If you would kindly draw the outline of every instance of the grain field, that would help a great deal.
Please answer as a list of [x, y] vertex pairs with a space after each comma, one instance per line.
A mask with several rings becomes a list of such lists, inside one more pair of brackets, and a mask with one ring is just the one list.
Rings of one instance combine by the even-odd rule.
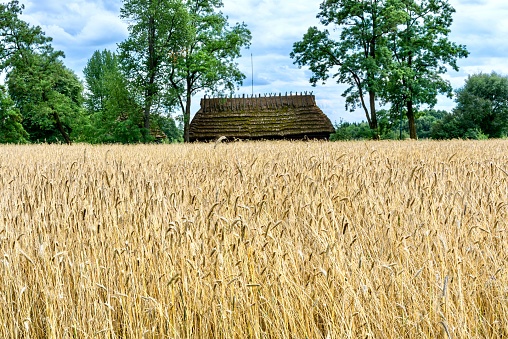
[[124, 146], [54, 145], [1, 146], [0, 155], [0, 338], [508, 338], [508, 140], [493, 141], [409, 142], [245, 142], [222, 144], [153, 145]]

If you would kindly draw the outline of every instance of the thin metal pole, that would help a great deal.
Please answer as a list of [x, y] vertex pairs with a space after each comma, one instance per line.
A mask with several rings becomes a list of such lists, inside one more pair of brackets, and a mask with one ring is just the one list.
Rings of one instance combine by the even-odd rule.
[[251, 80], [252, 92], [252, 96], [254, 93], [254, 74], [253, 59], [253, 55], [251, 52], [251, 68], [252, 76]]

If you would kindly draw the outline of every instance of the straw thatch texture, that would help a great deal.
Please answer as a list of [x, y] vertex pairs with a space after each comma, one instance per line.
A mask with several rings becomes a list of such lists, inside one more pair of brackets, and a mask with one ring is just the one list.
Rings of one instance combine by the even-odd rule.
[[274, 96], [231, 98], [205, 98], [201, 100], [201, 108], [195, 115], [190, 125], [189, 135], [191, 141], [201, 141], [212, 140], [222, 136], [229, 138], [248, 139], [297, 139], [312, 138], [327, 139], [335, 131], [329, 119], [316, 104], [314, 95], [303, 94], [299, 95], [278, 95]]

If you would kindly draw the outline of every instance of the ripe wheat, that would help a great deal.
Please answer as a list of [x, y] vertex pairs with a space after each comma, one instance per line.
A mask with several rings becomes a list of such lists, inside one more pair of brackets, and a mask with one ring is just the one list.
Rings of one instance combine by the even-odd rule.
[[0, 337], [5, 338], [365, 338], [497, 338], [508, 337], [508, 276], [506, 272], [508, 207], [508, 141], [295, 143], [281, 142], [243, 142], [239, 143], [141, 146], [1, 146], [0, 161]]

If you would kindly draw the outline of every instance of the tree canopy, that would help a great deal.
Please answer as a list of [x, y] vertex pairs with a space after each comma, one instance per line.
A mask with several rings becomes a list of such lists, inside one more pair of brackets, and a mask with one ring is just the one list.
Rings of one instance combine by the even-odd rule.
[[180, 51], [173, 54], [173, 63], [170, 64], [169, 79], [172, 88], [171, 94], [182, 113], [184, 125], [184, 140], [189, 142], [189, 128], [192, 96], [201, 91], [215, 93], [226, 91], [232, 93], [237, 85], [241, 84], [245, 76], [239, 70], [235, 59], [241, 56], [241, 49], [250, 45], [251, 35], [245, 24], [236, 24], [231, 27], [226, 16], [218, 10], [224, 5], [221, 0], [199, 1], [186, 0], [185, 2], [188, 18], [186, 30], [188, 33]]
[[489, 74], [480, 73], [469, 76], [464, 86], [456, 91], [456, 100], [457, 104], [456, 108], [435, 126], [432, 134], [433, 138], [439, 139], [460, 138], [473, 138], [475, 139], [485, 137], [496, 138], [508, 136], [508, 76], [503, 76], [493, 72]]
[[21, 116], [21, 123], [31, 141], [63, 141], [71, 144], [71, 134], [75, 123], [79, 124], [82, 106], [82, 86], [76, 75], [64, 65], [60, 59], [64, 56], [62, 52], [54, 50], [50, 44], [51, 38], [45, 36], [40, 27], [33, 27], [19, 18], [24, 7], [14, 0], [6, 4], [0, 4], [0, 66], [2, 71], [6, 72], [8, 92]]
[[452, 88], [448, 80], [443, 79], [440, 75], [446, 73], [449, 67], [458, 72], [457, 59], [467, 57], [468, 53], [465, 46], [449, 41], [448, 36], [452, 22], [452, 14], [456, 11], [447, 0], [418, 0], [416, 1], [399, 1], [399, 8], [404, 14], [402, 22], [398, 24], [398, 29], [389, 33], [387, 41], [392, 57], [387, 67], [387, 80], [381, 95], [384, 102], [391, 104], [391, 109], [397, 111], [404, 110], [408, 119], [410, 135], [413, 140], [417, 138], [416, 124], [417, 112], [421, 105], [432, 107], [437, 103], [437, 94], [445, 94], [450, 97], [452, 96]]
[[75, 74], [63, 65], [61, 61], [48, 56], [35, 54], [30, 57], [28, 63], [17, 65], [8, 73], [7, 80], [10, 95], [23, 116], [23, 126], [29, 134], [32, 141], [64, 141], [70, 145], [74, 126], [79, 124], [82, 112], [82, 87], [81, 83]]
[[[447, 38], [454, 10], [447, 0], [380, 0], [366, 1], [344, 0], [325, 0], [321, 5], [318, 17], [325, 27], [333, 25], [334, 38], [329, 30], [321, 30], [316, 27], [311, 27], [300, 42], [295, 43], [291, 56], [299, 66], [308, 66], [313, 74], [309, 81], [314, 85], [319, 81], [325, 81], [332, 77], [349, 86], [343, 94], [346, 98], [346, 109], [363, 108], [370, 127], [375, 131], [373, 136], [378, 137], [378, 117], [376, 113], [376, 104], [378, 100], [391, 106], [392, 110], [399, 112], [404, 106], [409, 123], [411, 137], [416, 139], [415, 110], [422, 104], [435, 105], [437, 93], [451, 93], [450, 84], [439, 76], [447, 70], [447, 65], [457, 70], [456, 59], [467, 56], [466, 47], [450, 42]], [[368, 95], [369, 103], [364, 99]]]
[[177, 106], [181, 111], [184, 124], [184, 136], [187, 141], [192, 96], [200, 91], [213, 92], [224, 90], [232, 91], [244, 79], [244, 75], [239, 71], [235, 59], [240, 56], [241, 48], [249, 45], [251, 36], [244, 24], [229, 25], [228, 20], [219, 10], [223, 5], [219, 0], [198, 1], [166, 0], [161, 1], [147, 0], [125, 0], [121, 16], [131, 22], [129, 28], [130, 34], [128, 39], [119, 45], [121, 64], [132, 91], [139, 92], [133, 97], [140, 98], [140, 105], [143, 109], [144, 129], [149, 130], [153, 127], [150, 121], [151, 117], [157, 118], [168, 114]]
[[143, 109], [135, 99], [129, 88], [127, 80], [120, 69], [120, 61], [116, 54], [107, 50], [102, 51], [95, 51], [84, 70], [85, 81], [87, 90], [85, 104], [90, 126], [86, 133], [86, 140], [93, 143], [134, 143], [143, 141]]
[[143, 111], [143, 129], [144, 141], [152, 140], [151, 132], [152, 126], [151, 117], [161, 115], [169, 112], [174, 104], [174, 100], [168, 100], [170, 88], [168, 77], [171, 65], [175, 62], [174, 55], [180, 52], [188, 36], [188, 25], [189, 17], [184, 3], [180, 0], [124, 0], [121, 10], [121, 17], [129, 22], [129, 37], [119, 45], [121, 67], [129, 84], [129, 89]]
[[24, 129], [21, 123], [22, 121], [22, 117], [18, 109], [14, 105], [14, 103], [8, 94], [4, 87], [0, 87], [0, 143], [26, 143], [28, 138], [28, 134]]
[[382, 68], [389, 56], [386, 46], [386, 35], [394, 29], [399, 21], [401, 15], [391, 1], [378, 0], [370, 1], [342, 0], [325, 0], [320, 6], [318, 17], [325, 27], [333, 26], [332, 34], [328, 29], [321, 30], [316, 27], [311, 27], [304, 36], [303, 40], [294, 44], [291, 56], [299, 66], [308, 66], [312, 73], [311, 82], [314, 86], [319, 82], [325, 82], [330, 78], [336, 78], [337, 83], [343, 83], [349, 86], [343, 94], [346, 99], [346, 109], [354, 110], [358, 107], [362, 108], [371, 129], [377, 134], [378, 125], [376, 111], [376, 101], [382, 79]]

